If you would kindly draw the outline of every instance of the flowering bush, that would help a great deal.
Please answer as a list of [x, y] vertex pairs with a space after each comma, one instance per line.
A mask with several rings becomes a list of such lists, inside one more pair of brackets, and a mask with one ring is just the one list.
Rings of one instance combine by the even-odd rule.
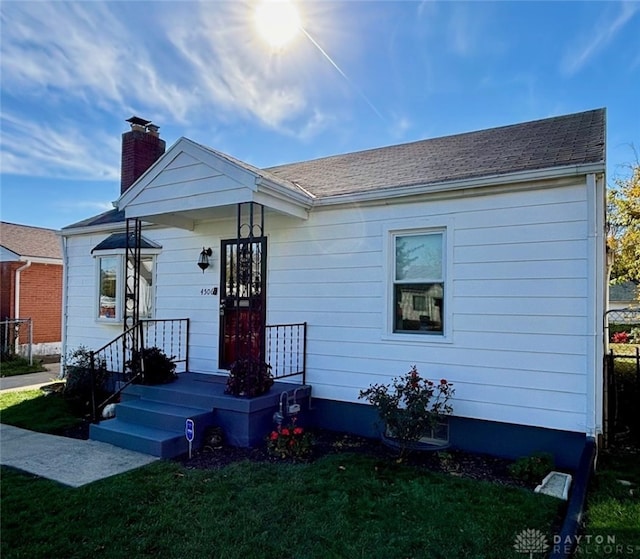
[[393, 378], [390, 385], [372, 384], [369, 389], [360, 392], [359, 398], [365, 399], [376, 408], [385, 426], [386, 434], [397, 440], [400, 445], [401, 457], [411, 444], [430, 434], [442, 417], [451, 413], [453, 409], [449, 402], [455, 391], [452, 384], [445, 379], [435, 382], [421, 377], [418, 372], [416, 366], [412, 366], [411, 370], [403, 376]]
[[617, 332], [612, 335], [611, 340], [612, 343], [622, 343], [622, 344], [630, 342], [630, 338], [628, 333], [623, 331], [621, 332]]
[[312, 446], [312, 440], [311, 435], [300, 426], [296, 426], [294, 418], [290, 426], [286, 427], [280, 428], [271, 432], [267, 439], [267, 448], [270, 454], [277, 456], [283, 459], [288, 458], [298, 459], [306, 457], [310, 454]]

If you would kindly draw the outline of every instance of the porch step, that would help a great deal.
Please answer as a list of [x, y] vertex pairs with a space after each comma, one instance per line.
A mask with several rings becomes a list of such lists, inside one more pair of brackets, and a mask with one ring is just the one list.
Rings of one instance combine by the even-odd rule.
[[213, 412], [206, 410], [143, 399], [124, 401], [116, 406], [116, 417], [122, 421], [170, 431], [180, 432], [184, 433], [186, 419], [191, 418], [198, 425], [205, 423], [213, 418]]
[[[124, 448], [164, 458], [171, 458], [188, 452], [188, 442], [185, 436], [185, 424], [187, 419], [193, 419], [195, 424], [193, 447], [199, 448], [205, 428], [214, 423], [214, 412], [209, 399], [195, 394], [188, 388], [179, 390], [176, 382], [171, 385], [153, 386], [131, 385], [121, 394], [121, 402], [116, 405], [116, 417], [90, 426], [90, 439], [112, 444]], [[191, 405], [180, 405], [186, 400]]]
[[90, 439], [108, 443], [123, 448], [163, 458], [175, 457], [188, 451], [188, 443], [184, 434], [127, 422], [114, 418], [90, 426]]

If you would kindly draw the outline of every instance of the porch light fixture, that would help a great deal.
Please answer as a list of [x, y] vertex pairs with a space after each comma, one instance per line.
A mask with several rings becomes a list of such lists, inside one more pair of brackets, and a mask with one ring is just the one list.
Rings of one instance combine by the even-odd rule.
[[198, 265], [202, 270], [204, 274], [204, 272], [209, 266], [209, 257], [212, 256], [212, 249], [210, 248], [205, 249], [204, 246], [199, 256]]

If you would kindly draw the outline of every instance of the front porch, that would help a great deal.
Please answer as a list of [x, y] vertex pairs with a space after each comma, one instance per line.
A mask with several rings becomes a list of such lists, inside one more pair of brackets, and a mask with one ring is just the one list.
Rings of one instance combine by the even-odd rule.
[[298, 416], [304, 417], [308, 410], [312, 387], [283, 381], [276, 381], [268, 393], [252, 399], [236, 397], [224, 393], [227, 376], [192, 373], [181, 373], [173, 383], [154, 386], [131, 384], [121, 392], [121, 401], [116, 407], [116, 417], [90, 426], [90, 438], [163, 458], [174, 457], [188, 452], [188, 444], [185, 434], [186, 419], [193, 419], [195, 426], [193, 448], [201, 447], [206, 427], [217, 426], [223, 430], [226, 443], [234, 446], [245, 447], [259, 445], [275, 426], [273, 413], [281, 411], [287, 424], [289, 406], [295, 402], [301, 406]]

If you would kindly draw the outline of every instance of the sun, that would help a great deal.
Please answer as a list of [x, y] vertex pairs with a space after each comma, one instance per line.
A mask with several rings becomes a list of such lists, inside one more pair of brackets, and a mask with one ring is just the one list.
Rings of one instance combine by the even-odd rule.
[[277, 50], [284, 48], [295, 38], [301, 28], [301, 24], [300, 15], [296, 6], [291, 0], [262, 0], [256, 7], [254, 14], [254, 20], [257, 30], [260, 35], [269, 45], [272, 49]]

